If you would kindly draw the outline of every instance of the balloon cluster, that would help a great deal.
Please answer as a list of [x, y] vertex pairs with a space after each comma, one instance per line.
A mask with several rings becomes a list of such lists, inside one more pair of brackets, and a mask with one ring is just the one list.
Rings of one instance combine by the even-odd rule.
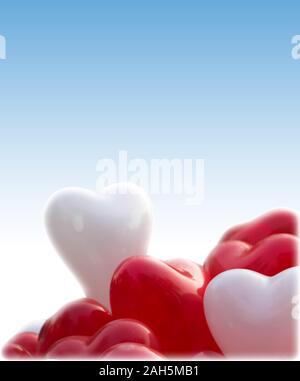
[[201, 265], [184, 258], [164, 261], [145, 255], [151, 222], [148, 204], [140, 190], [135, 189], [130, 195], [122, 196], [108, 192], [102, 199], [83, 191], [73, 189], [60, 192], [51, 199], [47, 209], [47, 227], [53, 242], [81, 282], [88, 297], [66, 305], [46, 321], [39, 332], [22, 332], [10, 340], [4, 348], [3, 353], [8, 358], [46, 358], [147, 359], [186, 358], [192, 359], [246, 357], [289, 357], [295, 355], [297, 347], [296, 336], [298, 313], [298, 299], [297, 280], [299, 276], [297, 256], [298, 244], [297, 218], [295, 213], [283, 210], [271, 212], [249, 223], [232, 228], [227, 232]]

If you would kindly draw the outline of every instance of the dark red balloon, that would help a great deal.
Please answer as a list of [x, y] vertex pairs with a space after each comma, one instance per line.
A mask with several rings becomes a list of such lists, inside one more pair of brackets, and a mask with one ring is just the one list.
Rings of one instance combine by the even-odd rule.
[[222, 272], [231, 269], [240, 268], [252, 270], [268, 276], [273, 276], [286, 269], [298, 265], [298, 240], [297, 236], [298, 230], [298, 222], [296, 214], [289, 211], [276, 211], [267, 214], [249, 223], [232, 228], [225, 234], [220, 242], [207, 258], [204, 264], [204, 268], [212, 278]]
[[117, 344], [125, 343], [140, 344], [150, 349], [159, 350], [160, 346], [157, 339], [151, 330], [141, 323], [130, 319], [118, 319], [107, 324], [94, 335], [90, 338], [86, 337], [79, 337], [73, 336], [64, 338], [58, 341], [52, 346], [47, 354], [47, 357], [56, 358], [79, 357], [83, 358], [87, 357], [92, 358], [97, 358], [101, 357], [102, 353], [106, 351]]
[[129, 258], [123, 262], [114, 274], [111, 284], [111, 303], [113, 316], [119, 318], [130, 318], [139, 320], [148, 326], [156, 335], [161, 345], [162, 354], [187, 356], [204, 351], [213, 351], [220, 352], [208, 328], [203, 309], [203, 296], [209, 279], [206, 273], [199, 265], [187, 260], [177, 260], [164, 262], [154, 258], [138, 256]]
[[28, 359], [32, 358], [31, 354], [23, 347], [21, 345], [9, 343], [10, 344], [5, 345], [2, 351], [3, 356], [8, 359]]
[[46, 355], [49, 358], [80, 358], [84, 359], [88, 356], [87, 351], [87, 347], [88, 337], [74, 336], [70, 336], [61, 339], [55, 342], [50, 348]]
[[37, 351], [38, 335], [32, 332], [23, 332], [16, 335], [7, 343], [3, 349], [3, 353], [4, 357], [10, 358], [17, 357], [31, 357], [36, 356]]
[[160, 345], [157, 339], [152, 331], [146, 326], [142, 323], [138, 321], [129, 319], [117, 319], [107, 324], [90, 339], [88, 351], [90, 355], [96, 355], [100, 354], [109, 348], [116, 344], [124, 343], [126, 342], [143, 344], [144, 345], [155, 350], [160, 350]]
[[46, 353], [49, 348], [57, 341], [68, 336], [91, 336], [106, 324], [112, 320], [111, 314], [99, 303], [89, 298], [84, 298], [69, 304], [59, 310], [56, 314], [46, 321], [39, 335], [38, 344], [38, 353], [42, 355]]
[[298, 236], [298, 218], [295, 212], [285, 210], [277, 210], [268, 213], [254, 220], [239, 226], [235, 226], [225, 233], [220, 242], [233, 240], [242, 241], [252, 245], [256, 244], [260, 241], [272, 235], [277, 234], [288, 234]]

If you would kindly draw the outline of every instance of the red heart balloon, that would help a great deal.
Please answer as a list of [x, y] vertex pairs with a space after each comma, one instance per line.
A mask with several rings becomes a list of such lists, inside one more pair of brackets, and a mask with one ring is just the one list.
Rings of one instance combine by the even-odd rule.
[[35, 356], [37, 351], [38, 335], [32, 332], [22, 332], [13, 337], [5, 346], [3, 349], [3, 353], [4, 357], [10, 358], [19, 357], [31, 357]]
[[162, 360], [163, 356], [157, 352], [156, 352], [141, 344], [131, 343], [122, 343], [113, 346], [104, 352], [100, 358], [108, 360], [120, 359], [127, 360], [133, 359], [135, 360], [139, 359], [144, 360]]
[[296, 214], [291, 211], [283, 210], [277, 210], [268, 213], [248, 223], [234, 227], [225, 233], [221, 240], [221, 242], [233, 240], [246, 242], [247, 243], [253, 245], [257, 244], [260, 241], [272, 235], [279, 234], [288, 234], [298, 236], [298, 218]]
[[140, 322], [135, 320], [127, 319], [117, 319], [104, 326], [97, 334], [92, 337], [88, 345], [88, 351], [90, 355], [97, 355], [103, 352], [114, 345], [126, 342], [137, 343], [142, 344], [146, 346], [155, 350], [160, 350], [160, 345], [155, 335], [147, 326]]
[[209, 280], [207, 274], [198, 264], [185, 260], [177, 260], [165, 262], [149, 257], [131, 257], [121, 264], [114, 274], [111, 284], [111, 303], [113, 316], [120, 318], [131, 318], [136, 319], [144, 323], [155, 333], [159, 340], [162, 348], [161, 352], [166, 354], [186, 356], [206, 350], [219, 351], [217, 346], [208, 328], [203, 309], [203, 295]]
[[238, 268], [243, 268], [252, 270], [268, 276], [272, 276], [288, 268], [298, 265], [298, 241], [297, 237], [298, 231], [298, 222], [297, 215], [290, 211], [281, 210], [271, 212], [260, 217], [253, 221], [230, 229], [222, 238], [219, 244], [208, 257], [203, 266], [212, 278], [221, 272], [231, 269]]
[[212, 278], [224, 271], [236, 268], [240, 268], [252, 270], [268, 276], [273, 276], [286, 269], [297, 265], [298, 247], [298, 239], [294, 236], [286, 234], [272, 235], [253, 246], [240, 241], [229, 241], [220, 243], [211, 253], [206, 260], [204, 264], [204, 268]]
[[29, 359], [32, 357], [31, 355], [26, 349], [19, 345], [15, 344], [7, 344], [3, 349], [2, 353], [5, 358], [10, 359], [20, 359], [24, 358], [25, 359]]
[[153, 350], [159, 350], [160, 346], [157, 339], [151, 330], [141, 323], [131, 319], [119, 319], [110, 322], [104, 326], [94, 335], [91, 338], [87, 337], [66, 337], [56, 342], [50, 349], [46, 357], [58, 358], [59, 357], [84, 357], [97, 358], [104, 352], [117, 344], [126, 343], [136, 343], [141, 344]]
[[91, 336], [99, 330], [99, 329], [112, 320], [110, 313], [98, 302], [88, 298], [84, 298], [67, 305], [57, 312], [56, 314], [46, 321], [39, 335], [38, 342], [38, 354], [45, 354], [50, 347], [57, 341], [68, 336]]
[[46, 357], [51, 358], [84, 358], [88, 356], [87, 351], [87, 345], [89, 337], [85, 336], [70, 336], [61, 339], [55, 342], [50, 348], [46, 354]]

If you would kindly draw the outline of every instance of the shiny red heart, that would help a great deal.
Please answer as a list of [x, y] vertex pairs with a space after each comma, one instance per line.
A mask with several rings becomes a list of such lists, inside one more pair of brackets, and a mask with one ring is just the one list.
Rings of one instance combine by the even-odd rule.
[[231, 241], [220, 243], [211, 253], [206, 260], [204, 266], [206, 270], [212, 278], [224, 271], [236, 268], [240, 268], [252, 270], [268, 276], [272, 276], [288, 268], [296, 266], [297, 264], [298, 239], [294, 236], [286, 234], [277, 234], [269, 237], [261, 241], [256, 245], [252, 246], [240, 241]]
[[288, 268], [298, 265], [298, 238], [296, 237], [297, 229], [297, 218], [292, 212], [278, 211], [263, 216], [252, 222], [241, 227], [236, 227], [227, 232], [221, 241], [207, 258], [204, 264], [204, 268], [212, 278], [222, 272], [230, 269], [241, 268], [252, 270], [268, 276], [272, 276]]
[[91, 336], [106, 324], [112, 320], [110, 313], [98, 302], [88, 298], [84, 298], [67, 305], [57, 312], [56, 314], [46, 321], [39, 335], [38, 344], [38, 353], [41, 355], [45, 354], [50, 347], [56, 342], [61, 339], [70, 336]]
[[29, 359], [32, 357], [30, 353], [23, 347], [19, 345], [15, 344], [6, 344], [2, 351], [3, 356], [8, 359]]
[[87, 344], [89, 337], [83, 336], [68, 336], [57, 341], [51, 346], [46, 354], [46, 357], [55, 359], [62, 358], [83, 358], [87, 357]]
[[248, 223], [243, 224], [232, 228], [225, 233], [220, 242], [230, 241], [232, 240], [245, 242], [251, 245], [255, 245], [260, 241], [270, 236], [277, 234], [288, 234], [298, 236], [298, 218], [296, 214], [291, 211], [283, 210], [276, 210], [263, 215], [260, 217]]
[[219, 350], [208, 328], [203, 309], [203, 295], [209, 280], [207, 274], [199, 265], [187, 260], [176, 260], [165, 262], [149, 257], [131, 257], [121, 264], [114, 274], [111, 284], [111, 303], [113, 316], [120, 318], [131, 318], [139, 320], [148, 326], [156, 335], [161, 345], [162, 353], [172, 355], [182, 355], [186, 356], [208, 350], [215, 351]]
[[64, 357], [85, 357], [96, 358], [101, 356], [103, 352], [116, 345], [116, 344], [127, 343], [132, 343], [141, 344], [149, 349], [159, 350], [160, 346], [157, 339], [151, 330], [141, 323], [131, 319], [119, 319], [110, 322], [104, 326], [94, 335], [90, 338], [86, 337], [73, 336], [64, 338], [58, 341], [52, 346], [47, 354], [47, 357], [55, 358]]
[[7, 343], [3, 349], [3, 356], [7, 358], [11, 358], [34, 357], [37, 351], [38, 335], [32, 332], [23, 332], [16, 335]]

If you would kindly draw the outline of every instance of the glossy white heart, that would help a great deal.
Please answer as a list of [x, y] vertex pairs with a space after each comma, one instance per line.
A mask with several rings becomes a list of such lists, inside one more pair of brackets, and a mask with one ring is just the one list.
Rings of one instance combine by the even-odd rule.
[[151, 230], [152, 220], [151, 205], [148, 197], [143, 190], [133, 184], [116, 184], [106, 188], [102, 194], [83, 189], [77, 188], [64, 189], [55, 193], [50, 199], [46, 207], [46, 225], [48, 233], [54, 245], [66, 263], [74, 272], [84, 289], [87, 296], [96, 299], [105, 306], [109, 308], [109, 291], [112, 275], [120, 263], [127, 258], [134, 255], [146, 255]]
[[223, 272], [214, 278], [208, 285], [204, 298], [204, 305], [206, 318], [211, 331], [215, 339], [225, 356], [238, 357], [286, 357], [284, 358], [296, 355], [297, 339], [297, 327], [298, 323], [294, 313], [295, 306], [294, 302], [298, 292], [299, 267], [292, 267], [272, 277], [268, 277], [252, 271], [243, 269], [236, 269]]

